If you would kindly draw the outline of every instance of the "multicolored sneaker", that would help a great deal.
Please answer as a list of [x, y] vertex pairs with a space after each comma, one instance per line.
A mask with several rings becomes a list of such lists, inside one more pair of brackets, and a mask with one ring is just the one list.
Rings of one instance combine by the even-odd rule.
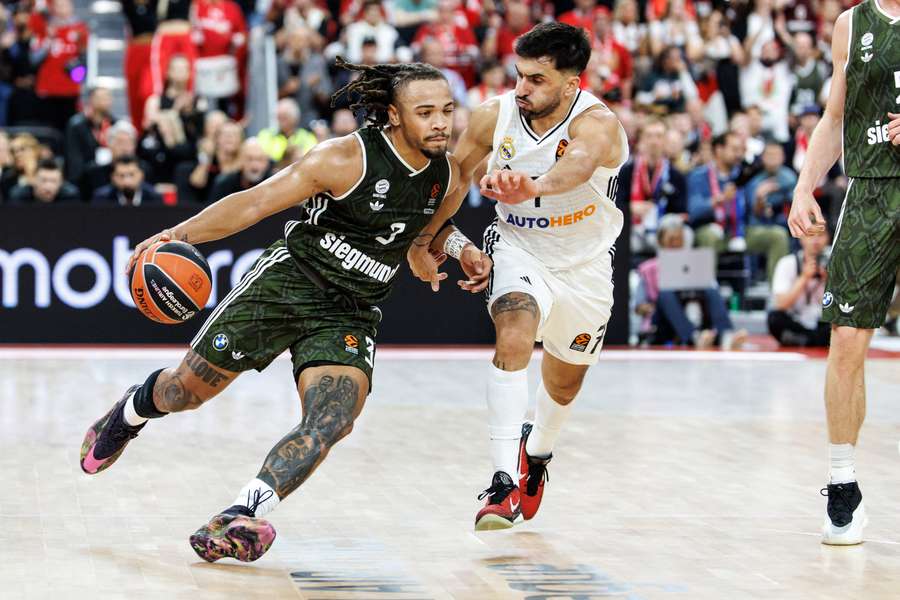
[[122, 399], [115, 404], [110, 411], [92, 425], [85, 435], [81, 449], [80, 458], [80, 464], [83, 471], [88, 474], [96, 474], [112, 465], [119, 457], [130, 440], [136, 437], [146, 423], [136, 426], [130, 426], [124, 419], [124, 409], [125, 403], [140, 386], [136, 385], [128, 389]]
[[547, 466], [552, 458], [552, 454], [546, 458], [534, 457], [527, 454], [526, 449], [527, 439], [533, 428], [533, 423], [525, 422], [522, 427], [522, 436], [520, 441], [519, 464], [519, 487], [521, 491], [522, 504], [521, 509], [522, 515], [525, 520], [531, 520], [537, 512], [541, 502], [545, 481], [549, 481]]
[[503, 529], [512, 527], [521, 513], [520, 507], [521, 501], [519, 489], [508, 474], [502, 471], [496, 471], [493, 477], [491, 486], [478, 495], [479, 500], [485, 499], [485, 506], [476, 514], [475, 527], [476, 531]]
[[257, 560], [270, 548], [276, 536], [276, 531], [270, 523], [263, 519], [255, 517], [254, 508], [260, 502], [257, 497], [257, 502], [250, 507], [235, 505], [216, 515], [205, 525], [196, 531], [190, 538], [190, 543], [195, 552], [208, 563], [225, 557], [229, 557], [245, 562], [251, 562]]

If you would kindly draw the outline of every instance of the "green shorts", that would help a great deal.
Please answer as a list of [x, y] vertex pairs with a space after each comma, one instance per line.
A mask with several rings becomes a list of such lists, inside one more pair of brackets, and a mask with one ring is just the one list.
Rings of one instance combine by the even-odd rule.
[[833, 324], [865, 329], [875, 329], [883, 326], [892, 297], [897, 273], [900, 268], [900, 179], [852, 178], [850, 183], [836, 230], [831, 259], [827, 267], [828, 275], [825, 294], [823, 298], [823, 319]]
[[210, 363], [225, 370], [239, 372], [251, 369], [262, 370], [288, 348], [291, 353], [295, 379], [304, 368], [326, 364], [348, 365], [359, 368], [367, 375], [371, 391], [377, 326], [381, 319], [380, 309], [374, 307], [358, 310], [339, 307], [298, 269], [282, 241], [278, 241], [265, 251], [232, 291], [220, 302], [191, 342], [191, 348]]

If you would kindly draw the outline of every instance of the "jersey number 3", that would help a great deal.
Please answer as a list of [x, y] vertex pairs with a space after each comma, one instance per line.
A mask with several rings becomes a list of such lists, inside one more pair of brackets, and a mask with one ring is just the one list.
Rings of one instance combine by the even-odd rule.
[[406, 224], [401, 222], [402, 223], [391, 223], [391, 232], [389, 237], [379, 236], [375, 238], [378, 242], [384, 245], [388, 245], [394, 241], [397, 236], [401, 233], [405, 231]]

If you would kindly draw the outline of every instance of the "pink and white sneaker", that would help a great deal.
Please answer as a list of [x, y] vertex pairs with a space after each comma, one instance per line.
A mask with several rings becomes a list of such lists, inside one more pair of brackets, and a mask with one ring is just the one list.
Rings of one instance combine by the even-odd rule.
[[124, 418], [124, 407], [126, 400], [140, 387], [136, 385], [128, 389], [122, 399], [115, 404], [112, 409], [92, 425], [87, 432], [82, 443], [80, 458], [80, 464], [83, 471], [88, 474], [96, 474], [112, 465], [119, 457], [130, 440], [136, 437], [146, 423], [136, 426], [129, 426]]

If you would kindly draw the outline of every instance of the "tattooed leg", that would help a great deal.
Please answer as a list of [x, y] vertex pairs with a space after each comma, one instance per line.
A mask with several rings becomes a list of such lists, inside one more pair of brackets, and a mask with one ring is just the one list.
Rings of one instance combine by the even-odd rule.
[[540, 318], [540, 309], [534, 297], [522, 292], [511, 292], [498, 298], [491, 306], [491, 314], [496, 330], [496, 347], [493, 363], [496, 368], [506, 371], [518, 371], [526, 368], [531, 358]]
[[205, 402], [224, 390], [239, 374], [214, 367], [191, 349], [177, 368], [160, 371], [153, 389], [153, 404], [162, 413], [179, 412], [198, 408]]
[[352, 367], [317, 367], [304, 371], [299, 386], [302, 402], [303, 413], [301, 422], [273, 447], [257, 477], [275, 490], [279, 498], [283, 499], [303, 483], [324, 459], [333, 445], [350, 433], [355, 419], [362, 410], [368, 387], [368, 381], [362, 372]]

